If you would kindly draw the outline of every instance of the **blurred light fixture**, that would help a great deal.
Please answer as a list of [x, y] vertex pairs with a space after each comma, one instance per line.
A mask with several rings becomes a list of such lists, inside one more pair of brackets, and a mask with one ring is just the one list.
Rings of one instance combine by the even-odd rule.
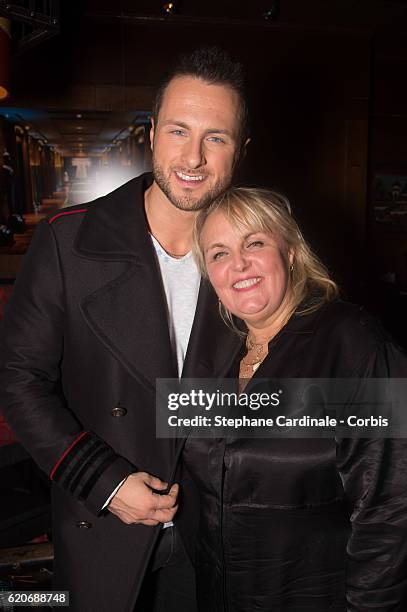
[[274, 21], [272, 20], [277, 20], [278, 17], [280, 12], [280, 1], [278, 0], [272, 0], [271, 4], [267, 10], [262, 15], [265, 20]]
[[81, 119], [82, 118], [82, 114], [78, 113], [77, 112], [76, 117], [77, 119]]
[[163, 9], [165, 13], [170, 14], [175, 14], [176, 10], [176, 2], [170, 2], [163, 4]]

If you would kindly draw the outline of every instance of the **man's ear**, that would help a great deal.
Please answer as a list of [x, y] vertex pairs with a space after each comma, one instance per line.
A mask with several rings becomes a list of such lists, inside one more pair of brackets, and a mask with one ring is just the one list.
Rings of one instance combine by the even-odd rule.
[[251, 142], [251, 138], [247, 138], [242, 148], [241, 159], [244, 159], [247, 153], [247, 148], [250, 142]]
[[150, 139], [150, 147], [153, 152], [154, 135], [155, 131], [155, 126], [153, 117], [150, 118], [151, 123], [150, 134], [149, 133]]
[[248, 138], [244, 144], [240, 153], [240, 162], [242, 162], [246, 156], [247, 154], [247, 147], [249, 143], [251, 140], [251, 138]]
[[235, 159], [234, 169], [235, 171], [238, 169], [245, 158], [247, 153], [247, 147], [251, 140], [251, 138], [247, 138], [247, 139], [242, 147], [237, 151]]

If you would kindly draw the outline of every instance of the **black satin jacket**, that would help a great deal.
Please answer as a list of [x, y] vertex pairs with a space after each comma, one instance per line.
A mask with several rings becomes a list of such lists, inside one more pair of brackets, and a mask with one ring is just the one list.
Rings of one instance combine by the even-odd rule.
[[[201, 611], [258, 612], [365, 612], [372, 610], [383, 612], [405, 612], [407, 608], [407, 439], [261, 439], [209, 440], [189, 438], [184, 448], [184, 463], [200, 493], [200, 522], [196, 557], [199, 605]], [[259, 378], [298, 377], [345, 378], [374, 377], [407, 377], [407, 359], [372, 317], [358, 306], [338, 301], [324, 306], [315, 313], [303, 316], [294, 315], [285, 327], [270, 343], [268, 356], [254, 375]], [[230, 375], [237, 376], [239, 360], [235, 360]]]

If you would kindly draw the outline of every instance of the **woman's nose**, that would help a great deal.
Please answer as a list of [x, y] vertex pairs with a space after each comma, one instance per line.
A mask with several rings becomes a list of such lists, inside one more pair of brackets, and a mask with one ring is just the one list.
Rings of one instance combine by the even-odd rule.
[[246, 269], [251, 264], [244, 253], [239, 251], [234, 255], [234, 259], [233, 261], [234, 267], [237, 271], [241, 271]]

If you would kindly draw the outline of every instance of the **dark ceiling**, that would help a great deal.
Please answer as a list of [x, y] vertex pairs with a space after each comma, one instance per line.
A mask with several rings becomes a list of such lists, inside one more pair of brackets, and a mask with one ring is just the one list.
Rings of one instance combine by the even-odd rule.
[[[85, 0], [78, 2], [62, 0], [60, 4], [60, 33], [21, 54], [15, 39], [12, 63], [12, 94], [9, 100], [0, 105], [0, 114], [28, 128], [31, 134], [57, 148], [64, 155], [86, 154], [99, 155], [110, 145], [128, 136], [130, 128], [147, 122], [155, 87], [162, 77], [169, 62], [181, 51], [202, 44], [223, 44], [248, 67], [249, 76], [259, 84], [262, 73], [272, 65], [277, 66], [278, 58], [264, 57], [265, 41], [298, 28], [302, 31], [315, 32], [344, 28], [358, 30], [378, 40], [391, 52], [392, 36], [385, 35], [382, 43], [379, 38], [383, 32], [398, 30], [405, 37], [407, 21], [407, 0], [252, 0], [248, 2], [229, 0], [186, 0], [169, 3], [158, 0]], [[302, 60], [295, 47], [284, 46], [284, 54], [292, 53], [292, 60], [300, 71]], [[28, 6], [30, 0], [21, 0], [19, 4]], [[315, 63], [325, 60], [316, 54]]]

